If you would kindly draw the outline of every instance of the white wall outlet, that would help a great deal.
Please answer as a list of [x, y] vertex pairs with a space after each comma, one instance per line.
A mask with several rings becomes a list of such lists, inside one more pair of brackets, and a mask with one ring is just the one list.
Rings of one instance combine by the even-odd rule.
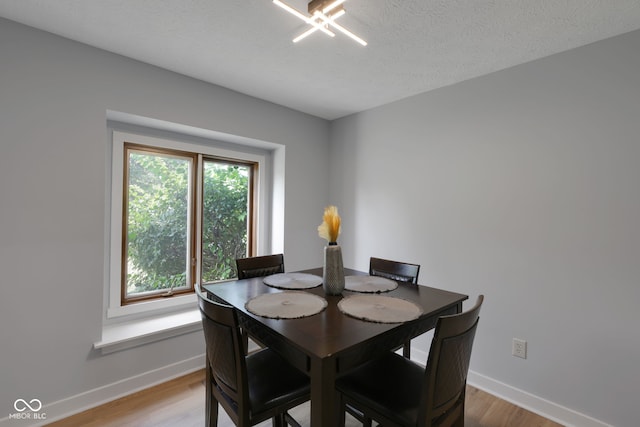
[[521, 358], [526, 359], [527, 355], [527, 341], [516, 338], [513, 338], [512, 343], [512, 355], [516, 357], [520, 357]]

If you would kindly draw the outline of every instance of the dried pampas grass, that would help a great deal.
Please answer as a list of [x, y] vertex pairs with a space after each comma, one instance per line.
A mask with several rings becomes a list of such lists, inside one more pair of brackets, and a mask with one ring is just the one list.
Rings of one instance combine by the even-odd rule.
[[324, 209], [323, 222], [318, 227], [318, 235], [322, 238], [326, 239], [330, 243], [336, 243], [341, 230], [341, 219], [338, 213], [338, 208], [335, 206], [329, 206]]

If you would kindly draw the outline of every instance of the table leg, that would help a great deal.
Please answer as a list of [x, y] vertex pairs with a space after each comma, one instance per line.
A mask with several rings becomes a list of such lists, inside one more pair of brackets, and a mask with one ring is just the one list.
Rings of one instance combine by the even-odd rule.
[[335, 386], [337, 367], [336, 359], [331, 357], [324, 359], [316, 359], [311, 361], [311, 427], [319, 427], [334, 426], [338, 425], [339, 413], [338, 401]]

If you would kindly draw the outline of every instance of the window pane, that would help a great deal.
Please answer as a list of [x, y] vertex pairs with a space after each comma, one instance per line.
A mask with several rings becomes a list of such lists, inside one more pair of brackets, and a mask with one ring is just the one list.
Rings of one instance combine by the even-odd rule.
[[190, 191], [189, 177], [192, 163], [191, 159], [164, 154], [134, 150], [128, 150], [128, 193], [126, 219], [126, 274], [125, 293], [126, 297], [140, 297], [151, 292], [156, 292], [190, 288], [189, 271], [190, 223], [189, 219]]
[[203, 179], [202, 258], [202, 281], [207, 282], [228, 279], [236, 276], [235, 258], [247, 257], [247, 250], [249, 215], [249, 199], [251, 166], [234, 164], [211, 160], [206, 160], [204, 164]]

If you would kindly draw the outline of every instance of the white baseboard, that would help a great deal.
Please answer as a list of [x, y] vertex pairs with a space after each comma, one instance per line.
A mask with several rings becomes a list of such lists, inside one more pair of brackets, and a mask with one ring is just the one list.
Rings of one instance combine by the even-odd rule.
[[470, 370], [467, 380], [468, 384], [527, 410], [568, 427], [613, 427], [601, 421], [560, 405], [498, 381]]
[[20, 427], [39, 426], [59, 420], [139, 391], [187, 374], [205, 368], [205, 354], [198, 356], [128, 378], [73, 396], [43, 406], [39, 413], [45, 414], [46, 419], [39, 421], [17, 420], [7, 417], [0, 419], [0, 426], [19, 425]]
[[[520, 407], [568, 427], [613, 427], [601, 421], [588, 416], [511, 386], [470, 370], [467, 380], [468, 384]], [[411, 353], [412, 360], [425, 365], [429, 354], [412, 346]]]

